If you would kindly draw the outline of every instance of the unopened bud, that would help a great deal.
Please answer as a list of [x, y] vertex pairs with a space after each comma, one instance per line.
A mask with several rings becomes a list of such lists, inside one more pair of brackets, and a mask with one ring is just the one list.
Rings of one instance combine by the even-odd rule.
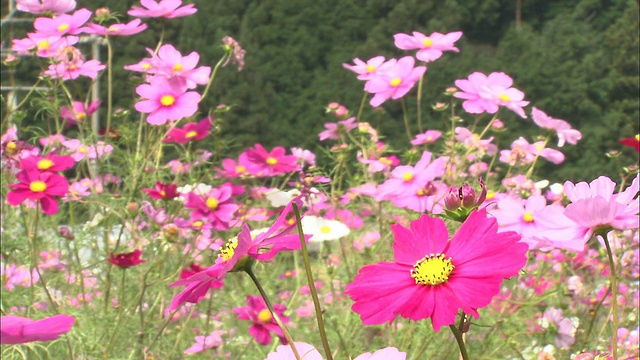
[[59, 235], [66, 239], [71, 240], [75, 238], [74, 234], [72, 232], [68, 226], [61, 226], [59, 229]]
[[137, 214], [139, 210], [139, 206], [137, 203], [133, 202], [129, 203], [128, 203], [126, 207], [127, 212], [132, 215], [136, 215]]
[[105, 18], [111, 15], [109, 8], [105, 7], [100, 8], [96, 9], [95, 14], [97, 18]]

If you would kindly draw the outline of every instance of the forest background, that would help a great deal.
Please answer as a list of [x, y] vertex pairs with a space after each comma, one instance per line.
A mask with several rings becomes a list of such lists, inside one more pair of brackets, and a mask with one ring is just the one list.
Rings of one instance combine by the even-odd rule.
[[[474, 71], [484, 72], [502, 71], [514, 78], [514, 86], [526, 93], [525, 99], [551, 116], [566, 120], [583, 133], [579, 145], [562, 148], [567, 158], [562, 168], [548, 163], [537, 170], [537, 177], [556, 182], [590, 180], [604, 174], [618, 179], [621, 164], [635, 163], [636, 154], [632, 148], [623, 148], [618, 140], [638, 134], [640, 88], [639, 77], [638, 2], [631, 0], [445, 0], [441, 1], [409, 0], [208, 0], [195, 2], [198, 12], [186, 21], [144, 19], [150, 30], [131, 37], [114, 38], [114, 67], [135, 64], [148, 55], [144, 48], [154, 48], [164, 28], [164, 43], [171, 43], [185, 55], [194, 50], [200, 54], [200, 65], [213, 66], [223, 54], [221, 38], [228, 35], [237, 39], [246, 52], [244, 70], [219, 72], [211, 94], [199, 106], [203, 114], [223, 103], [233, 107], [221, 119], [222, 132], [228, 148], [224, 155], [233, 157], [256, 142], [268, 147], [279, 145], [303, 147], [314, 151], [324, 123], [333, 120], [325, 114], [326, 103], [339, 102], [356, 112], [363, 96], [362, 82], [341, 66], [357, 57], [365, 61], [373, 56], [398, 57], [410, 54], [394, 48], [393, 35], [400, 32], [445, 33], [461, 30], [465, 33], [457, 45], [461, 53], [448, 53], [439, 61], [429, 64], [423, 97], [425, 105], [448, 100], [443, 91]], [[406, 142], [400, 102], [388, 102], [377, 110], [366, 104], [362, 119], [378, 129], [392, 147]], [[132, 109], [137, 75], [118, 70], [114, 79], [116, 108]], [[19, 85], [33, 84], [40, 70], [32, 61], [22, 61], [14, 69], [2, 68], [2, 86], [8, 86], [10, 80]], [[530, 142], [537, 129], [530, 119], [523, 120], [510, 113], [503, 113], [501, 118], [506, 125], [507, 139], [524, 135]], [[121, 22], [130, 21], [126, 12], [136, 0], [78, 0], [78, 8], [87, 6], [93, 9], [103, 6], [122, 15]], [[12, 23], [2, 27], [3, 48], [10, 47], [10, 38], [22, 38], [33, 27], [30, 21]], [[446, 115], [431, 111], [422, 117], [428, 129], [446, 130], [450, 124]], [[22, 123], [38, 126], [46, 120], [33, 109]], [[127, 122], [126, 117], [116, 127], [135, 126], [134, 116]], [[612, 161], [611, 150], [621, 151], [621, 157]], [[410, 116], [415, 116], [415, 104], [409, 103]], [[7, 0], [2, 0], [3, 18], [7, 7]], [[28, 14], [17, 13], [15, 18], [27, 18]], [[102, 50], [102, 61], [106, 63], [106, 50]], [[508, 148], [510, 144], [504, 143], [499, 148]]]

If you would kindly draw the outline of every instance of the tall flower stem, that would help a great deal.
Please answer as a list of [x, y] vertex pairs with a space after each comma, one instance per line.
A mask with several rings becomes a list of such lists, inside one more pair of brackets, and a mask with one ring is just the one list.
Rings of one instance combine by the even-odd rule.
[[464, 341], [462, 334], [454, 324], [450, 325], [449, 326], [458, 344], [459, 350], [460, 348], [460, 353], [461, 359], [465, 360], [469, 360], [470, 359], [468, 355]]
[[611, 273], [610, 284], [612, 295], [612, 317], [613, 331], [612, 350], [613, 360], [617, 360], [618, 358], [617, 350], [618, 336], [618, 315], [617, 292], [617, 274], [615, 264], [613, 257], [613, 252], [606, 234], [603, 234], [602, 237], [604, 241], [606, 247], [609, 264]]
[[105, 134], [108, 135], [110, 130], [112, 115], [113, 98], [112, 97], [113, 93], [112, 64], [113, 51], [111, 42], [108, 36], [106, 36], [107, 50], [107, 120]]
[[411, 140], [412, 142], [413, 138], [410, 129], [408, 117], [408, 113], [405, 99], [403, 97], [401, 103], [402, 104], [403, 116], [406, 132], [410, 142]]
[[293, 208], [296, 218], [297, 229], [300, 236], [302, 252], [307, 279], [312, 297], [313, 301], [318, 325], [320, 334], [327, 360], [333, 360], [332, 355], [326, 334], [325, 328], [322, 315], [322, 310], [319, 301], [310, 265], [309, 257], [302, 227], [300, 213], [297, 204], [293, 202]]
[[204, 91], [203, 92], [200, 101], [204, 100], [215, 78], [217, 72], [219, 68], [229, 56], [231, 56], [232, 52], [230, 51], [226, 51], [225, 53], [215, 66], [213, 70], [212, 71], [211, 76]]
[[296, 348], [292, 338], [288, 330], [278, 315], [275, 311], [272, 304], [267, 295], [253, 271], [252, 267], [247, 267], [245, 270], [252, 280], [256, 286], [262, 297], [268, 309], [271, 313], [274, 319], [283, 332], [283, 334], [291, 348], [293, 352], [296, 359], [301, 360], [301, 358]]
[[421, 111], [422, 95], [423, 85], [424, 79], [426, 72], [419, 78], [417, 97], [417, 119], [418, 129], [421, 134], [423, 131], [422, 124]]
[[359, 106], [358, 112], [356, 116], [356, 122], [360, 122], [361, 117], [362, 113], [368, 94], [365, 92], [361, 101], [360, 108]]

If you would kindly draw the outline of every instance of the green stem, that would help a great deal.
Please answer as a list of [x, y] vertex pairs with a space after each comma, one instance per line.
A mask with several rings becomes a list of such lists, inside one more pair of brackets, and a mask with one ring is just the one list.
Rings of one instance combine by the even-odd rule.
[[405, 99], [403, 97], [401, 103], [402, 104], [403, 116], [406, 132], [410, 142], [411, 141], [413, 140], [413, 137], [410, 130], [408, 117], [408, 113]]
[[613, 253], [606, 234], [603, 234], [602, 237], [606, 247], [609, 264], [611, 273], [610, 284], [612, 295], [613, 336], [612, 345], [613, 360], [617, 360], [618, 358], [617, 350], [618, 334], [618, 315], [617, 292], [617, 276], [615, 264], [613, 257]]
[[251, 266], [244, 270], [246, 271], [256, 286], [262, 297], [268, 309], [276, 322], [281, 329], [287, 341], [288, 345], [290, 345], [296, 359], [301, 360], [301, 358], [296, 348], [293, 340], [288, 330], [284, 324], [281, 320], [279, 316], [275, 311], [272, 304], [267, 295], [265, 291], [259, 282], [253, 271]]
[[469, 358], [463, 338], [462, 333], [457, 329], [455, 325], [451, 324], [453, 325], [448, 325], [451, 330], [458, 344], [458, 346], [460, 350], [460, 355], [463, 360], [469, 360]]
[[358, 112], [356, 116], [356, 122], [359, 122], [361, 118], [362, 112], [368, 96], [368, 93], [365, 92], [363, 97], [361, 101], [360, 108], [359, 106]]
[[333, 360], [327, 337], [322, 315], [322, 310], [319, 301], [310, 265], [310, 262], [301, 222], [301, 216], [297, 204], [293, 202], [293, 208], [296, 218], [297, 229], [300, 236], [301, 243], [301, 247], [307, 279], [314, 304], [316, 316], [321, 338], [327, 359], [328, 360]]
[[423, 82], [426, 72], [420, 77], [419, 81], [417, 93], [417, 117], [418, 129], [421, 134], [423, 132], [421, 116], [421, 106], [422, 98]]
[[112, 61], [113, 53], [112, 45], [108, 36], [105, 37], [107, 48], [107, 119], [106, 126], [105, 135], [107, 138], [110, 131], [112, 115], [113, 97], [113, 91], [112, 87], [113, 83]]
[[215, 66], [212, 72], [211, 76], [203, 93], [202, 93], [200, 101], [201, 101], [206, 97], [215, 77], [217, 72], [219, 68], [226, 59], [230, 56], [231, 56], [231, 52], [230, 51], [226, 51], [225, 53]]

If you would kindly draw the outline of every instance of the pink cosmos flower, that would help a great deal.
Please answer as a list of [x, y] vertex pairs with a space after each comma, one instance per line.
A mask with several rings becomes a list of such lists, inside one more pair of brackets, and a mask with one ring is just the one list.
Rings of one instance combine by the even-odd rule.
[[416, 59], [426, 62], [433, 61], [441, 57], [444, 51], [452, 51], [459, 52], [459, 49], [454, 46], [454, 43], [462, 37], [462, 32], [459, 31], [446, 34], [435, 32], [428, 36], [414, 31], [412, 36], [402, 33], [394, 35], [395, 42], [395, 46], [403, 50], [408, 50], [419, 49], [416, 55]]
[[564, 317], [562, 310], [552, 307], [545, 310], [542, 320], [542, 326], [545, 330], [552, 326], [556, 331], [555, 342], [558, 347], [568, 349], [575, 343], [575, 335], [578, 323], [578, 318], [572, 318]]
[[74, 316], [61, 314], [38, 320], [34, 320], [27, 318], [18, 316], [10, 315], [0, 317], [0, 344], [20, 344], [38, 341], [48, 341], [57, 339], [63, 334], [69, 332], [75, 321]]
[[62, 141], [62, 145], [71, 153], [71, 157], [77, 162], [78, 162], [86, 158], [91, 159], [95, 159], [103, 157], [109, 155], [113, 150], [113, 146], [105, 143], [101, 141], [97, 141], [95, 145], [87, 145], [83, 144], [77, 139], [71, 139], [69, 140]]
[[481, 139], [478, 134], [473, 133], [466, 128], [462, 127], [456, 127], [454, 131], [456, 135], [455, 137], [456, 141], [462, 142], [466, 146], [472, 148], [479, 149], [486, 152], [487, 154], [491, 156], [496, 153], [498, 147], [494, 144], [491, 144], [494, 138], [490, 137], [487, 139]]
[[445, 221], [425, 215], [411, 222], [409, 229], [399, 225], [390, 225], [394, 236], [394, 261], [364, 266], [345, 291], [355, 302], [351, 309], [359, 314], [364, 324], [380, 324], [392, 321], [399, 315], [416, 321], [431, 317], [434, 330], [439, 331], [442, 326], [454, 324], [459, 310], [478, 318], [477, 309], [488, 305], [493, 297], [499, 293], [502, 280], [508, 277], [516, 276], [526, 263], [527, 245], [519, 242], [521, 236], [513, 232], [497, 233], [498, 227], [495, 219], [488, 218], [484, 209], [472, 212], [449, 242]]
[[449, 157], [441, 157], [432, 161], [432, 152], [424, 151], [420, 159], [415, 166], [405, 165], [397, 166], [391, 173], [391, 177], [378, 187], [378, 193], [376, 197], [377, 201], [390, 200], [395, 198], [414, 194], [428, 182], [444, 174], [446, 165], [448, 161]]
[[27, 288], [39, 281], [40, 276], [35, 268], [31, 271], [25, 267], [12, 264], [9, 265], [5, 264], [0, 267], [0, 277], [2, 277], [4, 282], [4, 286], [7, 290], [12, 291], [14, 290], [16, 286], [19, 286]]
[[541, 141], [531, 144], [523, 137], [520, 137], [511, 144], [511, 150], [501, 150], [499, 160], [512, 165], [520, 165], [531, 164], [537, 155], [555, 164], [559, 164], [563, 162], [565, 158], [564, 154], [557, 150], [549, 148], [545, 148], [545, 142]]
[[152, 68], [148, 70], [149, 73], [166, 76], [171, 82], [175, 82], [180, 86], [185, 86], [189, 89], [193, 89], [198, 85], [208, 84], [211, 68], [206, 66], [196, 67], [199, 60], [199, 54], [195, 51], [183, 57], [179, 51], [169, 43], [160, 47], [157, 53], [150, 49], [146, 49], [152, 56], [151, 60]]
[[[396, 65], [397, 59], [391, 59], [385, 62], [385, 58], [382, 56], [377, 56], [367, 61], [366, 63], [361, 60], [357, 58], [353, 59], [355, 65], [343, 64], [342, 63], [343, 67], [354, 72], [358, 74], [357, 79], [367, 81], [372, 79], [379, 73], [383, 73], [389, 69]], [[366, 84], [365, 87], [366, 90]]]
[[240, 154], [237, 162], [233, 159], [227, 158], [222, 160], [221, 164], [223, 168], [216, 168], [218, 174], [228, 179], [249, 175], [252, 171], [247, 170], [256, 166], [248, 160], [246, 153]]
[[161, 0], [158, 2], [151, 0], [141, 0], [140, 3], [144, 8], [134, 5], [133, 4], [132, 8], [126, 13], [131, 16], [144, 18], [145, 17], [163, 17], [168, 19], [187, 16], [196, 13], [197, 11], [193, 4], [189, 4], [180, 8], [182, 4], [182, 0]]
[[72, 61], [63, 61], [56, 64], [52, 64], [42, 73], [54, 79], [71, 80], [76, 79], [81, 76], [85, 76], [93, 79], [97, 78], [99, 72], [105, 69], [105, 65], [101, 64], [98, 60], [93, 60], [85, 61], [81, 59], [79, 59]]
[[273, 148], [272, 152], [267, 152], [265, 148], [256, 143], [255, 148], [249, 148], [245, 151], [248, 161], [255, 165], [249, 169], [253, 175], [262, 177], [269, 176], [275, 176], [288, 173], [299, 169], [296, 156], [290, 155], [285, 155], [286, 149], [280, 146]]
[[221, 336], [227, 334], [227, 331], [223, 330], [214, 330], [210, 335], [206, 336], [195, 336], [195, 343], [191, 347], [184, 351], [185, 354], [190, 354], [202, 352], [202, 351], [223, 346], [224, 342]]
[[609, 227], [620, 230], [636, 229], [640, 226], [638, 193], [640, 176], [636, 176], [631, 185], [622, 192], [614, 194], [616, 184], [606, 176], [601, 176], [588, 184], [584, 182], [574, 184], [568, 180], [564, 185], [564, 193], [571, 202], [565, 209], [564, 214], [582, 227], [585, 241], [589, 240], [597, 229]]
[[58, 204], [55, 198], [63, 196], [67, 193], [69, 186], [67, 180], [63, 176], [49, 172], [42, 172], [34, 169], [32, 170], [24, 170], [18, 173], [16, 176], [20, 183], [8, 185], [12, 190], [8, 192], [6, 198], [8, 203], [13, 206], [18, 206], [27, 199], [39, 201], [41, 205], [43, 213], [49, 215], [57, 213], [59, 208]]
[[[264, 300], [260, 297], [247, 295], [247, 306], [234, 308], [231, 312], [237, 315], [237, 319], [250, 321], [253, 323], [249, 328], [249, 334], [254, 337], [259, 344], [266, 345], [271, 344], [271, 332], [279, 337], [281, 342], [286, 345], [287, 341], [282, 331], [273, 317], [272, 313], [268, 310]], [[291, 320], [283, 314], [286, 309], [286, 305], [274, 304], [273, 307], [276, 313], [283, 323], [287, 323]]]
[[36, 170], [42, 172], [58, 172], [66, 170], [74, 166], [75, 162], [70, 156], [61, 156], [50, 154], [44, 156], [32, 156], [25, 158], [21, 160], [21, 166], [23, 170]]
[[239, 207], [234, 201], [232, 194], [232, 188], [229, 184], [224, 184], [218, 188], [211, 188], [208, 192], [201, 196], [191, 192], [186, 195], [185, 206], [187, 208], [192, 209], [191, 216], [192, 220], [199, 220], [206, 217], [211, 223], [215, 230], [228, 230], [235, 213]]
[[442, 132], [434, 130], [427, 130], [426, 132], [422, 134], [418, 134], [415, 139], [410, 142], [413, 145], [418, 145], [429, 144], [434, 142], [439, 138], [441, 137], [442, 133]]
[[34, 14], [38, 14], [46, 12], [51, 12], [57, 15], [62, 14], [68, 12], [72, 10], [76, 7], [76, 0], [16, 0], [16, 9], [20, 11], [28, 12]]
[[387, 69], [383, 72], [378, 71], [374, 77], [368, 82], [365, 91], [375, 94], [370, 102], [371, 106], [377, 107], [390, 98], [394, 100], [401, 98], [409, 92], [420, 78], [426, 72], [427, 68], [423, 66], [414, 67], [415, 59], [408, 56], [400, 59], [394, 66]]
[[478, 72], [470, 74], [468, 79], [460, 79], [455, 81], [456, 86], [462, 91], [454, 93], [454, 97], [466, 100], [462, 104], [465, 111], [472, 114], [479, 114], [485, 112], [491, 114], [495, 114], [498, 110], [500, 106], [504, 106], [513, 111], [522, 118], [527, 118], [523, 108], [530, 103], [524, 100], [524, 92], [512, 87], [513, 79], [504, 73], [500, 72], [496, 72], [492, 73], [487, 76]]
[[107, 27], [97, 24], [88, 24], [88, 29], [84, 31], [89, 34], [93, 34], [105, 36], [127, 36], [137, 34], [143, 31], [147, 28], [147, 24], [141, 24], [141, 19], [135, 19], [126, 24], [120, 23], [114, 24]]
[[336, 123], [324, 123], [325, 130], [319, 133], [319, 138], [321, 142], [327, 139], [331, 139], [336, 140], [340, 139], [340, 135], [349, 132], [354, 129], [358, 127], [355, 116], [350, 118]]
[[177, 120], [194, 115], [198, 108], [198, 104], [200, 100], [200, 95], [195, 92], [188, 92], [185, 86], [180, 86], [175, 83], [170, 82], [163, 76], [155, 76], [150, 79], [149, 84], [138, 85], [135, 92], [145, 100], [138, 101], [135, 105], [136, 110], [142, 113], [148, 113], [147, 122], [152, 125], [163, 125], [169, 120]]
[[187, 123], [181, 128], [173, 128], [162, 142], [173, 142], [185, 145], [192, 141], [202, 140], [210, 134], [209, 130], [211, 129], [212, 125], [211, 121], [214, 117], [207, 117], [198, 122], [191, 122]]
[[542, 128], [556, 131], [558, 138], [558, 147], [563, 147], [566, 142], [575, 146], [582, 136], [582, 135], [578, 130], [572, 129], [570, 124], [567, 121], [553, 118], [535, 107], [533, 107], [531, 113], [534, 123]]
[[173, 184], [165, 184], [161, 182], [156, 182], [154, 189], [146, 188], [141, 190], [149, 196], [155, 199], [170, 200], [175, 199], [179, 195], [177, 191], [177, 185]]
[[140, 249], [136, 249], [132, 252], [124, 253], [120, 253], [116, 255], [112, 251], [110, 254], [110, 258], [106, 260], [112, 264], [121, 268], [126, 268], [138, 265], [147, 261], [141, 258], [142, 253]]
[[91, 11], [83, 8], [75, 11], [72, 15], [64, 14], [54, 18], [40, 17], [34, 21], [34, 28], [40, 33], [50, 35], [56, 35], [61, 36], [69, 34], [72, 35], [77, 35], [85, 32], [88, 28], [82, 26], [93, 16]]
[[87, 107], [85, 103], [78, 101], [73, 101], [72, 108], [63, 105], [60, 109], [60, 115], [62, 118], [67, 120], [66, 127], [69, 127], [75, 125], [79, 122], [83, 122], [89, 116], [99, 109], [101, 103], [101, 99], [96, 99]]
[[46, 58], [51, 58], [55, 56], [64, 49], [74, 45], [79, 41], [79, 37], [75, 36], [67, 36], [51, 35], [40, 33], [28, 33], [27, 38], [21, 39], [13, 39], [11, 49], [15, 51], [19, 54], [28, 55], [35, 49], [36, 56]]
[[[370, 353], [371, 352], [364, 353], [355, 358], [354, 360], [406, 360], [406, 354], [393, 347], [389, 347]], [[309, 344], [301, 342], [294, 342], [297, 351], [303, 360], [323, 360], [323, 358], [319, 351]], [[276, 349], [276, 351], [269, 354], [265, 360], [297, 360], [290, 345], [279, 345]]]
[[[257, 235], [253, 236], [248, 225], [244, 224], [241, 231], [237, 237], [229, 241], [225, 248], [221, 249], [214, 265], [188, 278], [177, 281], [169, 285], [170, 287], [177, 286], [187, 286], [184, 290], [173, 299], [170, 308], [175, 309], [185, 302], [197, 303], [203, 298], [213, 283], [222, 280], [228, 272], [232, 271], [238, 262], [249, 257], [262, 261], [271, 260], [278, 252], [296, 250], [301, 247], [298, 235], [289, 233], [295, 228], [295, 224], [288, 224], [287, 218], [293, 214], [293, 203], [297, 204], [298, 208], [302, 207], [301, 196], [292, 200], [284, 209], [269, 229]], [[309, 236], [307, 234], [304, 238], [308, 240]]]

